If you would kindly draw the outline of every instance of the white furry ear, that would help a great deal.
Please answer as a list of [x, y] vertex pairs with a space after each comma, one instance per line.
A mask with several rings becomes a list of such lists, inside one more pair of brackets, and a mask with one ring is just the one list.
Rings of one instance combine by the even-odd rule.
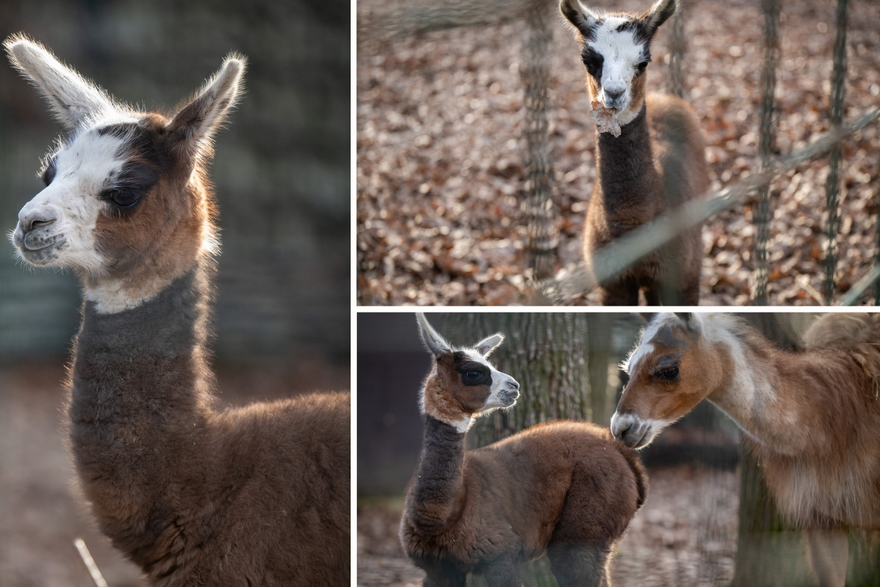
[[234, 106], [242, 91], [242, 79], [247, 60], [239, 54], [232, 54], [225, 59], [222, 67], [186, 105], [182, 107], [167, 125], [168, 129], [188, 156], [193, 157], [204, 150], [209, 149], [213, 135], [222, 125], [229, 110]]
[[600, 19], [600, 15], [585, 6], [578, 0], [560, 0], [559, 8], [561, 13], [577, 32], [582, 39], [589, 41], [595, 40], [595, 27]]
[[484, 357], [488, 357], [503, 341], [505, 337], [502, 333], [497, 333], [477, 343], [474, 348]]
[[69, 130], [74, 130], [89, 119], [121, 108], [115, 104], [106, 92], [88, 81], [72, 69], [64, 65], [41, 45], [19, 34], [10, 37], [3, 43], [12, 65], [33, 83], [47, 100], [56, 118]]
[[652, 36], [660, 26], [674, 14], [677, 8], [678, 0], [657, 0], [648, 11], [647, 11], [639, 18], [648, 36]]
[[416, 313], [417, 323], [419, 327], [420, 335], [427, 349], [436, 357], [453, 352], [453, 348], [429, 323], [424, 313]]

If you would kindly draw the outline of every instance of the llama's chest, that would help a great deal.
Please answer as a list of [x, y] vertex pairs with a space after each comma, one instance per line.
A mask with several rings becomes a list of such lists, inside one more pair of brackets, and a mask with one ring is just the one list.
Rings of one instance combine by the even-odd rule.
[[[880, 473], [877, 462], [870, 466], [854, 455], [848, 456], [833, 463], [819, 463], [805, 459], [768, 459], [765, 468], [768, 484], [781, 511], [798, 525], [805, 527], [833, 522], [865, 528], [880, 529]], [[872, 457], [877, 461], [879, 457]]]

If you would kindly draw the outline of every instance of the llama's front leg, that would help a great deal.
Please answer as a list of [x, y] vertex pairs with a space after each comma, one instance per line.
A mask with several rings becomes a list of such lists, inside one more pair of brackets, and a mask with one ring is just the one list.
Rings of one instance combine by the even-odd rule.
[[832, 530], [811, 530], [805, 532], [807, 543], [807, 557], [811, 567], [816, 576], [820, 587], [841, 587], [845, 586], [848, 560], [848, 540], [845, 530], [840, 529]]
[[600, 294], [601, 304], [605, 306], [637, 306], [639, 303], [639, 286], [634, 278], [627, 276], [604, 283], [600, 288]]
[[522, 587], [523, 583], [519, 571], [518, 564], [510, 558], [505, 557], [496, 560], [488, 564], [485, 569], [484, 574], [489, 587]]
[[466, 574], [460, 571], [452, 564], [442, 561], [438, 561], [429, 567], [425, 568], [427, 575], [423, 582], [423, 587], [466, 587]]
[[549, 546], [547, 553], [551, 563], [551, 569], [558, 582], [559, 587], [611, 587], [608, 565], [608, 561], [610, 553], [610, 545], [590, 545], [566, 543], [554, 543]]

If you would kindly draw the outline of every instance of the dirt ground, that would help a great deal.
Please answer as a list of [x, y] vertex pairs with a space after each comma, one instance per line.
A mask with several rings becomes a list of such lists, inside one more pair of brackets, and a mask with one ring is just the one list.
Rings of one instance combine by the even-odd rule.
[[[81, 496], [67, 450], [64, 420], [65, 395], [61, 385], [64, 378], [63, 361], [0, 369], [0, 587], [95, 587], [73, 544], [75, 538], [82, 537], [110, 587], [144, 586], [139, 570], [120, 555], [97, 529]], [[242, 404], [261, 399], [273, 399], [315, 389], [342, 390], [350, 387], [350, 375], [347, 369], [324, 368], [320, 359], [313, 358], [286, 368], [275, 366], [218, 369], [220, 404]]]
[[[736, 546], [738, 498], [738, 476], [736, 472], [684, 466], [649, 469], [650, 487], [648, 500], [632, 521], [618, 547], [611, 564], [612, 585], [638, 585], [642, 587], [695, 586], [715, 586], [729, 583], [733, 575]], [[401, 552], [397, 536], [402, 499], [381, 502], [367, 501], [360, 503], [357, 520], [357, 587], [419, 587], [425, 574], [412, 565]]]
[[[526, 279], [528, 226], [524, 207], [528, 174], [524, 166], [524, 49], [529, 32], [522, 20], [493, 25], [466, 27], [379, 40], [363, 29], [357, 53], [357, 189], [358, 303], [366, 305], [432, 304], [497, 305], [521, 303], [530, 288]], [[686, 98], [701, 120], [713, 189], [731, 186], [758, 170], [763, 15], [758, 0], [710, 0], [687, 3]], [[549, 146], [559, 239], [557, 277], [574, 270], [580, 260], [584, 217], [595, 176], [595, 125], [591, 123], [579, 48], [557, 14], [550, 21]], [[776, 155], [803, 147], [828, 130], [836, 2], [830, 0], [780, 3]], [[825, 247], [827, 158], [820, 158], [782, 174], [771, 186], [773, 217], [769, 242], [769, 304], [817, 305], [821, 300]], [[880, 127], [875, 123], [843, 143], [837, 295], [846, 291], [870, 269], [877, 247], [877, 204]], [[749, 197], [705, 223], [701, 303], [707, 305], [748, 304], [755, 261], [755, 197]], [[877, 107], [880, 90], [880, 4], [873, 0], [850, 1], [844, 117], [850, 119]], [[647, 84], [652, 91], [665, 91], [671, 30], [668, 24], [654, 38]], [[388, 0], [364, 0], [358, 3], [359, 20], [403, 4], [413, 13], [416, 5]], [[586, 4], [608, 9], [642, 11], [650, 4], [647, 0], [595, 0]], [[596, 304], [596, 295], [582, 295], [570, 301], [575, 304]], [[390, 22], [374, 18], [377, 27]]]

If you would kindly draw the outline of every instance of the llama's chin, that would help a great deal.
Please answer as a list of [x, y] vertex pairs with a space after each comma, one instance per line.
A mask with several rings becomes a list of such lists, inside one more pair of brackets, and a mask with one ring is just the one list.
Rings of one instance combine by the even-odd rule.
[[33, 266], [44, 267], [59, 266], [63, 264], [61, 261], [61, 253], [66, 247], [66, 240], [63, 235], [56, 235], [55, 240], [46, 246], [36, 249], [21, 245], [16, 245], [18, 254], [22, 260]]

